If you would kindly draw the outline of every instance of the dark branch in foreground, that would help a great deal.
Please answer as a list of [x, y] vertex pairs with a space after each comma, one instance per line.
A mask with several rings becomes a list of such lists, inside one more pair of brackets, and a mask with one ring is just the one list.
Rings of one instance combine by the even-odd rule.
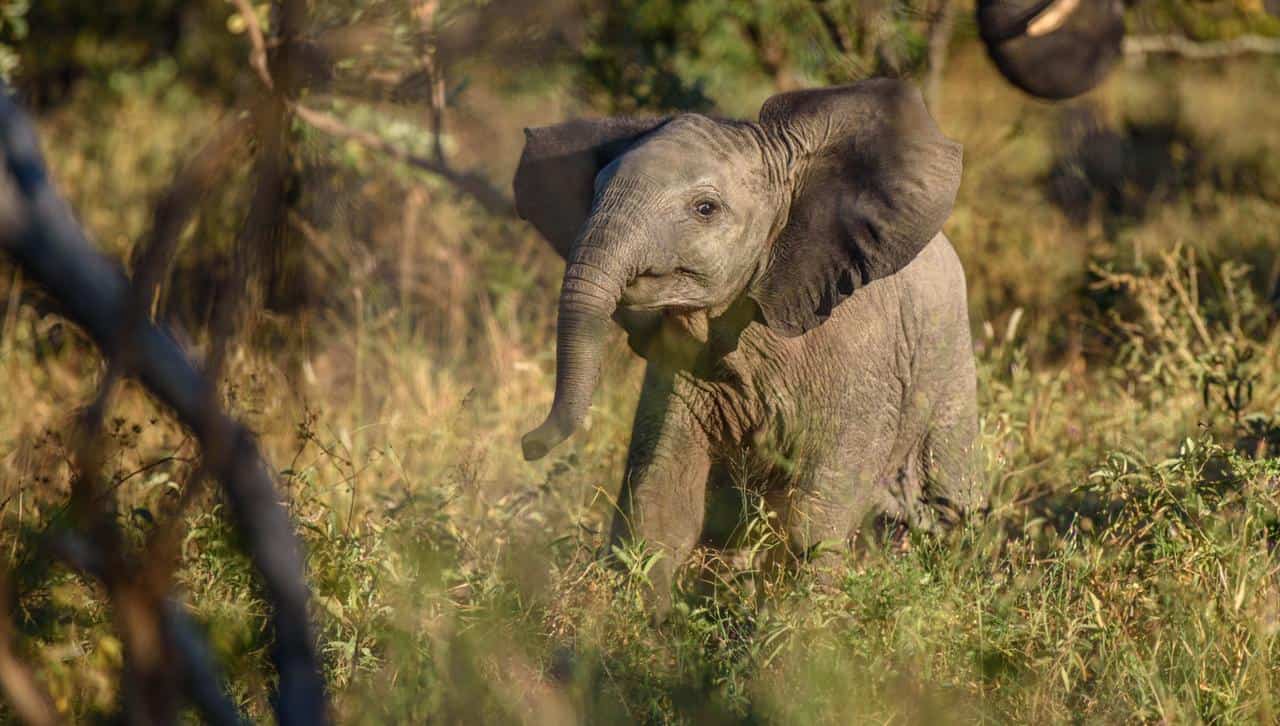
[[17, 195], [7, 219], [0, 219], [0, 238], [7, 253], [61, 304], [67, 316], [82, 327], [104, 351], [130, 350], [130, 371], [193, 432], [202, 444], [207, 469], [222, 483], [233, 519], [262, 581], [264, 593], [272, 608], [274, 643], [271, 656], [279, 678], [273, 706], [281, 724], [323, 724], [329, 721], [325, 688], [308, 613], [309, 591], [305, 581], [303, 554], [289, 515], [279, 499], [268, 468], [250, 431], [221, 411], [215, 389], [165, 330], [148, 320], [133, 325], [129, 319], [132, 296], [130, 282], [118, 265], [105, 258], [89, 243], [69, 209], [48, 180], [34, 128], [9, 95], [7, 88], [0, 89], [0, 149]]

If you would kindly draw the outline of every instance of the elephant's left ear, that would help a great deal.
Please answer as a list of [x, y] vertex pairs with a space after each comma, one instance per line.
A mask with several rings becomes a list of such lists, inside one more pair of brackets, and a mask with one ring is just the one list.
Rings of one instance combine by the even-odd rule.
[[1123, 41], [1125, 33], [1124, 3], [1120, 0], [980, 0], [977, 4], [977, 23], [980, 34], [993, 61], [1008, 80], [1031, 95], [1047, 99], [1067, 99], [1081, 94], [1100, 84], [1123, 55]]
[[769, 326], [787, 335], [800, 335], [823, 322], [838, 304], [858, 288], [902, 269], [938, 234], [953, 205], [961, 178], [962, 148], [945, 137], [933, 121], [918, 90], [904, 82], [892, 79], [875, 79], [840, 87], [782, 94], [769, 99], [761, 109], [760, 123], [791, 155], [793, 190], [785, 221], [772, 246], [769, 264], [750, 292]]

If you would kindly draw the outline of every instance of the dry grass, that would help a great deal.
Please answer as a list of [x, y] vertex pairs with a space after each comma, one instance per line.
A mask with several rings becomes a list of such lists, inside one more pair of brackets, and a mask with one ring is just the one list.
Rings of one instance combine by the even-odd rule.
[[[768, 583], [775, 604], [761, 611], [745, 587], [726, 583], [709, 599], [691, 582], [672, 623], [654, 629], [636, 604], [643, 573], [625, 577], [594, 563], [621, 470], [641, 367], [617, 340], [588, 427], [543, 464], [524, 464], [516, 442], [550, 405], [556, 262], [525, 227], [485, 220], [433, 183], [344, 148], [355, 173], [319, 181], [334, 214], [311, 232], [324, 305], [300, 319], [262, 315], [233, 347], [225, 379], [227, 404], [261, 435], [307, 543], [330, 682], [342, 722], [529, 721], [848, 722], [852, 720], [1274, 721], [1280, 618], [1277, 465], [1280, 342], [1272, 330], [1280, 199], [1280, 70], [1273, 63], [1126, 70], [1097, 95], [1100, 117], [1114, 125], [1173, 122], [1178, 134], [1156, 150], [1189, 178], [1175, 186], [1123, 191], [1119, 210], [1098, 196], [1080, 220], [1051, 203], [1046, 180], [1063, 153], [1058, 108], [1026, 101], [1000, 83], [976, 52], [956, 57], [939, 121], [967, 150], [967, 171], [958, 206], [947, 228], [967, 266], [980, 365], [983, 437], [995, 499], [990, 517], [946, 542], [916, 541], [905, 555], [871, 554], [853, 563], [837, 591], [822, 591], [804, 579]], [[111, 711], [121, 650], [93, 588], [45, 562], [30, 546], [33, 533], [57, 524], [70, 473], [63, 435], [102, 369], [75, 332], [27, 305], [9, 307], [0, 345], [1, 544], [18, 577], [23, 644], [62, 710], [80, 721]], [[145, 204], [195, 137], [215, 121], [199, 102], [149, 91], [165, 84], [141, 83], [110, 102], [92, 99], [44, 121], [47, 143], [63, 188], [103, 247], [124, 255], [145, 226]], [[265, 714], [265, 613], [214, 500], [188, 521], [181, 582], [251, 714]], [[189, 439], [131, 388], [112, 411], [110, 474], [118, 483], [120, 521], [139, 536], [193, 462]], [[556, 117], [539, 98], [520, 98], [481, 160], [501, 176], [514, 164], [520, 125]], [[192, 232], [181, 256], [198, 259], [209, 239]], [[107, 103], [109, 126], [77, 111]]]

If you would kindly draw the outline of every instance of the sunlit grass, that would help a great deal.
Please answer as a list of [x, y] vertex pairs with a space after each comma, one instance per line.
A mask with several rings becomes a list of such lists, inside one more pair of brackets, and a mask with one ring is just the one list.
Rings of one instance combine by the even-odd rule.
[[[967, 268], [978, 353], [983, 447], [993, 498], [990, 515], [940, 541], [914, 536], [904, 552], [868, 551], [850, 560], [836, 588], [710, 561], [714, 587], [689, 567], [671, 621], [656, 627], [640, 605], [645, 553], [629, 553], [632, 577], [598, 562], [623, 464], [641, 366], [616, 339], [588, 426], [543, 463], [523, 463], [517, 441], [550, 405], [556, 261], [524, 227], [479, 220], [431, 182], [415, 179], [408, 194], [369, 165], [369, 182], [316, 240], [327, 304], [302, 321], [261, 315], [232, 346], [223, 387], [229, 408], [259, 433], [305, 540], [326, 669], [342, 723], [636, 721], [830, 723], [857, 721], [1275, 721], [1280, 611], [1278, 423], [1280, 342], [1272, 331], [1280, 205], [1272, 93], [1222, 93], [1221, 84], [1275, 83], [1275, 70], [1263, 64], [1163, 78], [1160, 89], [1124, 73], [1099, 95], [1111, 119], [1138, 118], [1128, 93], [1161, 98], [1215, 88], [1211, 113], [1180, 115], [1201, 158], [1196, 182], [1157, 197], [1144, 214], [1119, 219], [1097, 206], [1079, 223], [1048, 202], [1044, 180], [1058, 154], [1055, 109], [1020, 101], [973, 58], [960, 57], [940, 120], [966, 146], [969, 163], [959, 205], [948, 227]], [[101, 599], [88, 584], [42, 560], [33, 537], [58, 520], [70, 473], [65, 434], [75, 410], [86, 403], [102, 368], [78, 335], [29, 305], [13, 308], [0, 342], [1, 551], [17, 568], [23, 648], [72, 721], [111, 712], [121, 655]], [[266, 611], [213, 495], [188, 518], [179, 582], [251, 715], [267, 714]], [[93, 138], [48, 136], [55, 167], [86, 222], [106, 248], [122, 253], [146, 225], [144, 210], [178, 147], [167, 141], [141, 151], [119, 141], [149, 122], [179, 127], [167, 105], [194, 100], [122, 101], [118, 129]], [[197, 452], [184, 433], [131, 387], [112, 411], [107, 475], [118, 485], [120, 522], [132, 536], [147, 531], [189, 471]], [[93, 194], [118, 166], [147, 177], [99, 199]], [[356, 216], [379, 195], [393, 195], [372, 221]], [[743, 546], [768, 546], [769, 527], [758, 526]], [[49, 128], [83, 129], [69, 111]], [[415, 217], [400, 203], [419, 193]]]

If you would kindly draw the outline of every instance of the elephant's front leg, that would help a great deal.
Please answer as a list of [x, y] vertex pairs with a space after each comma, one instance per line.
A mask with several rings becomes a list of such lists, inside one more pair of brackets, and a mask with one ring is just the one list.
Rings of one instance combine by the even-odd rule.
[[636, 414], [626, 468], [611, 537], [613, 547], [625, 547], [643, 543], [649, 553], [660, 557], [647, 573], [653, 589], [653, 605], [658, 616], [664, 616], [669, 608], [674, 575], [688, 557], [697, 541], [703, 525], [707, 479], [710, 468], [709, 442], [701, 425], [688, 408], [686, 401], [676, 394], [672, 376], [651, 366], [647, 372]]
[[860, 419], [863, 428], [856, 437], [820, 438], [808, 447], [808, 457], [798, 461], [796, 478], [785, 488], [771, 492], [769, 502], [783, 528], [783, 547], [775, 549], [770, 561], [775, 570], [780, 566], [792, 568], [802, 564], [821, 582], [832, 585], [839, 579], [840, 567], [849, 551], [859, 526], [869, 515], [883, 508], [878, 496], [882, 483], [876, 480], [890, 452], [889, 418], [877, 420], [870, 416]]
[[788, 564], [793, 566], [806, 562], [815, 567], [815, 571], [822, 574], [841, 558], [841, 553], [848, 548], [850, 532], [855, 519], [869, 507], [856, 482], [857, 475], [838, 469], [821, 466], [802, 478], [801, 482], [770, 497], [770, 503], [784, 528], [785, 540], [781, 559], [775, 559], [775, 564]]

